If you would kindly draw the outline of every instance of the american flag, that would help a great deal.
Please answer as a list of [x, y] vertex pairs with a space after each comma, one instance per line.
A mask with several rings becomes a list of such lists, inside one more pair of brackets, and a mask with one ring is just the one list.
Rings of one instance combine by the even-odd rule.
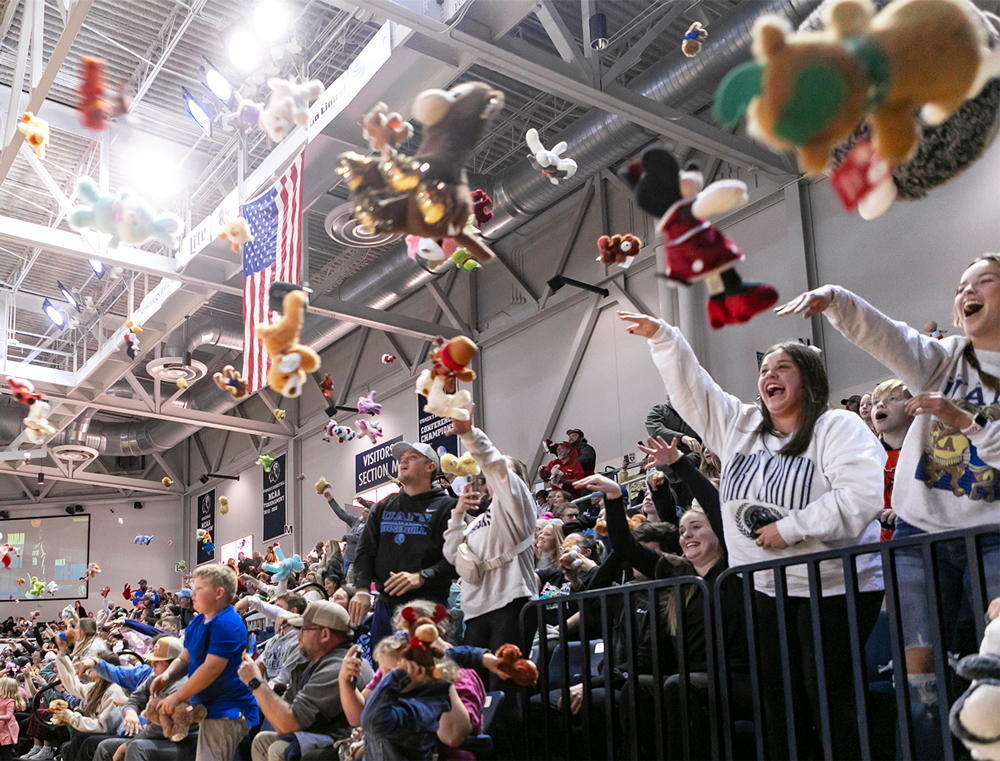
[[266, 384], [266, 377], [270, 363], [262, 342], [255, 337], [254, 330], [257, 324], [271, 321], [271, 313], [268, 307], [268, 294], [271, 283], [276, 281], [300, 283], [302, 255], [302, 176], [305, 154], [300, 153], [285, 173], [265, 193], [243, 205], [243, 214], [255, 239], [243, 245], [244, 302], [244, 358], [243, 377], [247, 382], [247, 391], [251, 394]]

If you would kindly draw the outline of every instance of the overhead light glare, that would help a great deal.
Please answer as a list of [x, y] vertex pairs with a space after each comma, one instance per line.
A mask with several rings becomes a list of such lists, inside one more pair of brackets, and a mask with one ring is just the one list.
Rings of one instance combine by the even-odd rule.
[[245, 29], [240, 29], [233, 34], [229, 41], [228, 48], [230, 59], [234, 66], [241, 71], [248, 72], [257, 68], [263, 63], [263, 54], [260, 43], [256, 37]]
[[57, 285], [61, 292], [64, 298], [71, 307], [78, 312], [81, 311], [79, 302], [72, 292], [64, 286], [61, 282], [57, 280]]
[[261, 0], [254, 9], [252, 19], [254, 32], [262, 39], [272, 43], [286, 36], [289, 24], [289, 13], [284, 3], [279, 0]]
[[233, 88], [228, 79], [214, 66], [206, 59], [203, 68], [203, 76], [204, 84], [214, 96], [224, 103], [228, 103], [232, 96]]
[[201, 128], [206, 135], [210, 137], [212, 129], [212, 119], [204, 106], [196, 99], [192, 95], [185, 87], [182, 87], [182, 94], [189, 112], [192, 117]]
[[66, 323], [66, 315], [54, 305], [47, 298], [43, 301], [42, 310], [55, 327], [61, 329], [65, 327]]
[[105, 272], [105, 268], [103, 263], [97, 260], [89, 260], [90, 267], [91, 267], [94, 273], [99, 279], [103, 278]]

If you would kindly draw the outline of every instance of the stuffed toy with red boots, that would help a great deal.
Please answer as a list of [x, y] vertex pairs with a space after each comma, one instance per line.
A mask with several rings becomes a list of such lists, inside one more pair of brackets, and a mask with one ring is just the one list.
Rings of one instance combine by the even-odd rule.
[[667, 278], [686, 286], [704, 280], [711, 295], [707, 309], [711, 326], [716, 329], [727, 325], [747, 322], [755, 315], [770, 308], [777, 302], [778, 292], [766, 283], [744, 283], [734, 267], [745, 258], [738, 247], [705, 218], [726, 212], [747, 203], [746, 184], [733, 180], [721, 180], [704, 188], [704, 177], [695, 165], [688, 165], [683, 173], [674, 157], [668, 150], [653, 147], [644, 152], [640, 158], [629, 163], [620, 170], [619, 175], [633, 190], [637, 204], [650, 215], [658, 218], [657, 229], [665, 235]]

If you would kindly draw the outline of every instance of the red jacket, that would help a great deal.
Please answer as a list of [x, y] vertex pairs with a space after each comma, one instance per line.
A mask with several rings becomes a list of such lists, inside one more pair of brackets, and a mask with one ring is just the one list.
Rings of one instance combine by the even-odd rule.
[[577, 451], [571, 447], [570, 452], [565, 460], [554, 459], [544, 467], [547, 478], [551, 478], [551, 473], [554, 466], [558, 463], [563, 475], [563, 489], [571, 494], [576, 495], [577, 491], [573, 487], [574, 482], [584, 477], [584, 472], [577, 459]]

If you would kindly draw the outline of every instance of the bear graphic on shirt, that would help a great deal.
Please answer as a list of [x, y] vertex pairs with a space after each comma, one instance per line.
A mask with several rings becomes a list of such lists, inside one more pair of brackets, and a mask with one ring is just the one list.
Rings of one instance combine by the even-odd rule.
[[[967, 496], [971, 499], [991, 502], [1000, 496], [1000, 482], [997, 471], [979, 458], [975, 447], [959, 428], [947, 424], [936, 418], [931, 425], [929, 441], [925, 442], [923, 454], [917, 468], [916, 477], [928, 487], [949, 490], [957, 497]], [[952, 400], [959, 408], [974, 415], [981, 413], [991, 421], [1000, 419], [1000, 403], [978, 407], [966, 399], [959, 398]], [[982, 398], [981, 389], [978, 396]]]

